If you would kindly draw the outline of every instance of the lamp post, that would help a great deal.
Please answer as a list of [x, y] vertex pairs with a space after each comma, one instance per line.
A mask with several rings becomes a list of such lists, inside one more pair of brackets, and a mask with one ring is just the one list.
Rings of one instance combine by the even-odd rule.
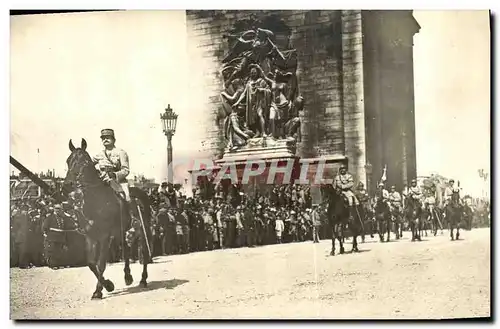
[[172, 136], [175, 134], [178, 115], [176, 114], [170, 106], [170, 104], [166, 107], [165, 112], [160, 114], [160, 118], [162, 122], [163, 131], [167, 139], [167, 155], [168, 175], [167, 179], [168, 183], [173, 184], [173, 169], [171, 164], [172, 162]]

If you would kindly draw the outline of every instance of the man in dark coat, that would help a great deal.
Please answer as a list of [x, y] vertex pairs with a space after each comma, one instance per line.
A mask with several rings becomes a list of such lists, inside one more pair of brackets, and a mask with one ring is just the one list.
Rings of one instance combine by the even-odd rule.
[[15, 247], [17, 259], [13, 262], [21, 268], [28, 268], [29, 264], [28, 243], [27, 238], [29, 231], [30, 220], [28, 213], [28, 206], [22, 205], [20, 209], [14, 210], [12, 216], [12, 229], [14, 237]]
[[43, 231], [45, 238], [45, 252], [48, 266], [53, 269], [57, 269], [66, 266], [64, 256], [66, 249], [67, 251], [66, 240], [67, 218], [65, 218], [61, 204], [56, 204], [54, 207], [54, 213], [50, 214], [44, 221], [43, 226]]

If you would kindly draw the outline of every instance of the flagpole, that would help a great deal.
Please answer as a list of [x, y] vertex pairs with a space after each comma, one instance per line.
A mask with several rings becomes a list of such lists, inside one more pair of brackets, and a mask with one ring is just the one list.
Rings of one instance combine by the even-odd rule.
[[38, 147], [37, 149], [37, 170], [39, 175], [41, 171], [40, 164], [40, 151]]

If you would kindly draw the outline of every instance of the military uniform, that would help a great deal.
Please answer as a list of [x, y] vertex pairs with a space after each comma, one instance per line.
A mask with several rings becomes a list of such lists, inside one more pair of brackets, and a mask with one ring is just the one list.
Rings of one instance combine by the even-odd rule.
[[369, 200], [369, 196], [366, 189], [365, 189], [363, 185], [360, 184], [357, 189], [356, 194], [356, 196], [358, 200], [361, 204], [366, 204]]
[[[128, 154], [122, 149], [114, 147], [110, 150], [104, 149], [93, 157], [93, 161], [100, 173], [104, 177], [106, 173], [113, 173], [117, 178], [109, 180], [110, 186], [118, 193], [124, 193], [126, 200], [130, 201], [129, 187], [128, 186], [127, 177], [130, 173], [129, 160]], [[114, 131], [110, 129], [103, 129], [101, 132], [101, 137], [108, 136], [114, 137]]]
[[45, 250], [46, 260], [49, 267], [54, 268], [65, 266], [65, 249], [67, 241], [66, 240], [66, 233], [64, 232], [67, 228], [67, 219], [62, 214], [54, 213], [48, 216], [47, 216], [43, 224], [43, 230], [45, 237]]
[[319, 231], [321, 226], [321, 220], [319, 212], [317, 208], [317, 206], [314, 206], [312, 211], [311, 214], [311, 218], [313, 226], [313, 242], [315, 243], [319, 243], [320, 241]]
[[445, 189], [444, 194], [444, 206], [446, 206], [449, 202], [450, 201], [453, 194], [453, 188], [451, 186], [447, 186]]
[[395, 191], [389, 193], [388, 199], [392, 207], [399, 211], [401, 211], [402, 207], [402, 198], [399, 192]]
[[352, 190], [352, 189], [354, 185], [354, 180], [353, 176], [349, 173], [347, 172], [343, 175], [339, 173], [335, 178], [334, 183], [334, 188], [340, 189], [345, 198], [348, 200], [349, 206], [358, 205], [359, 205], [359, 202], [356, 197]]
[[410, 186], [408, 189], [408, 197], [411, 197], [420, 201], [422, 201], [422, 194], [421, 189], [417, 186]]
[[202, 215], [204, 232], [204, 247], [208, 250], [213, 250], [215, 237], [216, 233], [216, 232], [212, 215], [207, 211], [204, 211]]

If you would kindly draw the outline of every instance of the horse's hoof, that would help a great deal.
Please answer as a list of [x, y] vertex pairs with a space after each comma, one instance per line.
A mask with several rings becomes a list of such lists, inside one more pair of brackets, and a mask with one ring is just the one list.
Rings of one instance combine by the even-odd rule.
[[126, 274], [125, 277], [125, 282], [127, 286], [130, 286], [133, 282], [133, 278], [131, 274]]
[[145, 281], [141, 281], [140, 283], [140, 287], [143, 288], [147, 288], [147, 282]]
[[103, 285], [107, 292], [111, 292], [114, 291], [114, 287], [115, 289], [113, 282], [107, 279], [106, 279], [103, 284]]
[[356, 248], [354, 248], [353, 247], [352, 252], [357, 252], [355, 253], [359, 252], [359, 250], [356, 246]]
[[340, 249], [340, 253], [339, 251], [340, 254], [344, 254], [345, 252], [344, 248]]
[[335, 252], [333, 251], [331, 251], [330, 254], [330, 256], [335, 256]]
[[91, 300], [97, 300], [102, 299], [102, 296], [103, 298], [102, 292], [94, 292], [92, 296]]

